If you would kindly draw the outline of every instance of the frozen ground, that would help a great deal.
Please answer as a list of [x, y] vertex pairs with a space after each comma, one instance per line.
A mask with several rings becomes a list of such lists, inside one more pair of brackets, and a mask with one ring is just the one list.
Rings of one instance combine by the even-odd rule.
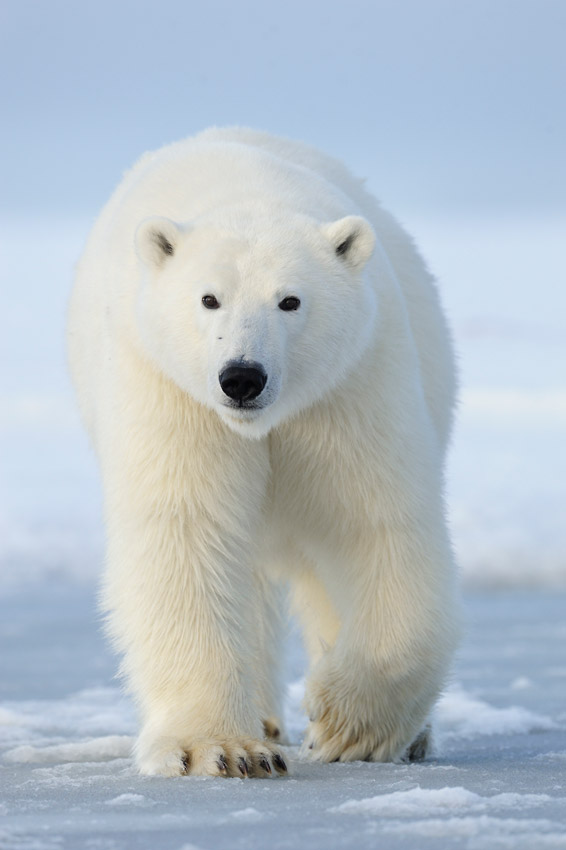
[[[98, 484], [94, 462], [78, 422], [64, 367], [64, 311], [74, 263], [90, 222], [31, 218], [0, 222], [3, 235], [0, 264], [5, 294], [0, 319], [0, 439], [2, 476], [0, 498], [0, 843], [1, 850], [174, 850], [275, 847], [486, 848], [566, 848], [566, 453], [563, 446], [566, 421], [566, 260], [566, 218], [438, 219], [416, 216], [407, 222], [436, 273], [454, 332], [462, 368], [462, 401], [448, 476], [448, 501], [456, 551], [463, 569], [469, 627], [456, 666], [453, 683], [438, 707], [439, 757], [421, 766], [363, 764], [315, 766], [300, 763], [291, 747], [292, 778], [270, 781], [141, 779], [128, 760], [136, 719], [112, 677], [116, 665], [102, 642], [93, 606], [102, 550]], [[287, 656], [287, 721], [295, 747], [305, 722], [299, 711], [303, 658], [296, 634], [290, 634]]]
[[471, 850], [566, 848], [566, 659], [564, 655], [566, 593], [510, 591], [466, 596], [468, 632], [458, 658], [453, 683], [438, 707], [439, 755], [423, 765], [332, 764], [311, 766], [296, 759], [304, 719], [299, 708], [303, 659], [297, 634], [290, 634], [287, 651], [287, 721], [291, 738], [291, 778], [270, 780], [141, 778], [135, 774], [129, 755], [135, 722], [130, 702], [121, 695], [112, 678], [115, 665], [97, 629], [93, 588], [41, 583], [30, 591], [11, 593], [0, 600], [0, 679], [4, 698], [0, 711], [0, 849], [5, 850], [185, 850], [225, 848], [465, 848]]

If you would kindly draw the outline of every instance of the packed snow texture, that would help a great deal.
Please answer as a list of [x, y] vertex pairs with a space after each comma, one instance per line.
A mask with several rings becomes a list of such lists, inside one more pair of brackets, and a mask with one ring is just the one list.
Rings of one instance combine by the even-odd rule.
[[[7, 763], [50, 764], [81, 762], [97, 762], [130, 757], [134, 738], [128, 735], [96, 735], [101, 731], [112, 729], [135, 731], [135, 721], [129, 704], [116, 688], [109, 687], [84, 690], [67, 696], [61, 700], [27, 701], [23, 703], [9, 703], [9, 709], [0, 709], [0, 745], [4, 746], [19, 740], [34, 741], [33, 745], [28, 743], [5, 750], [3, 757]], [[442, 742], [452, 739], [465, 740], [480, 736], [520, 734], [548, 731], [558, 728], [551, 718], [517, 706], [498, 708], [468, 694], [460, 686], [447, 689], [438, 704], [436, 711], [437, 738]], [[285, 727], [290, 740], [297, 744], [306, 726], [307, 720], [302, 710], [302, 700], [304, 693], [304, 678], [288, 684], [286, 706]], [[65, 743], [70, 734], [78, 738], [72, 743]], [[89, 733], [97, 737], [84, 737]]]
[[399, 791], [360, 800], [350, 800], [333, 809], [334, 812], [349, 814], [368, 814], [383, 817], [405, 817], [425, 814], [430, 815], [444, 815], [463, 812], [467, 814], [482, 813], [487, 811], [540, 805], [550, 802], [552, 798], [546, 795], [506, 793], [487, 796], [481, 796], [462, 787], [448, 787], [432, 790], [418, 786], [408, 791]]
[[[138, 850], [176, 850], [226, 848], [372, 848], [409, 850], [454, 847], [466, 850], [566, 848], [566, 732], [564, 652], [566, 593], [507, 591], [495, 594], [469, 594], [466, 599], [467, 634], [458, 656], [453, 679], [439, 703], [436, 716], [437, 752], [423, 764], [311, 764], [299, 758], [299, 747], [307, 720], [300, 705], [304, 689], [304, 657], [298, 633], [292, 628], [287, 639], [284, 676], [287, 686], [285, 716], [291, 777], [269, 780], [139, 777], [130, 756], [137, 723], [132, 703], [112, 680], [116, 665], [100, 633], [95, 612], [94, 585], [51, 582], [0, 597], [0, 683], [0, 849], [5, 850]], [[530, 683], [517, 690], [517, 681]]]

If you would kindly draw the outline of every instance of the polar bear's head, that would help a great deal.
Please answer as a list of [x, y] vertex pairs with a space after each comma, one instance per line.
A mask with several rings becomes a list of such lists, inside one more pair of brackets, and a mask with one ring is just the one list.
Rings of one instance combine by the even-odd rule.
[[376, 312], [375, 295], [363, 271], [374, 249], [375, 235], [366, 220], [355, 215], [322, 224], [304, 216], [276, 214], [252, 216], [247, 208], [232, 209], [222, 217], [183, 225], [161, 217], [144, 220], [136, 231], [136, 248], [142, 270], [137, 306], [137, 322], [143, 346], [157, 366], [182, 389], [215, 411], [229, 427], [248, 437], [258, 437], [327, 394], [353, 369], [370, 340]]

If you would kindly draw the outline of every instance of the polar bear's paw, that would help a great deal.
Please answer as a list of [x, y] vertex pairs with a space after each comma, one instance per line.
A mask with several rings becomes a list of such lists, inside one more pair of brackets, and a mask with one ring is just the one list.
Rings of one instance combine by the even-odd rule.
[[140, 773], [147, 775], [180, 776], [184, 775], [268, 778], [287, 774], [287, 764], [280, 750], [270, 741], [262, 741], [250, 738], [238, 737], [217, 739], [201, 739], [193, 741], [174, 741], [169, 738], [156, 739], [149, 748], [138, 749], [138, 756], [137, 760]]
[[404, 689], [396, 688], [385, 676], [377, 677], [374, 671], [356, 669], [355, 665], [336, 665], [331, 650], [320, 662], [308, 685], [305, 703], [310, 722], [302, 749], [302, 755], [312, 760], [325, 762], [362, 760], [379, 762], [396, 761], [416, 761], [424, 759], [428, 751], [430, 739], [430, 726], [418, 732], [426, 713], [413, 693], [409, 696]]
[[424, 761], [429, 753], [430, 738], [427, 729], [418, 734], [410, 745], [403, 748], [393, 736], [381, 738], [375, 729], [368, 729], [363, 732], [350, 730], [350, 734], [345, 730], [335, 731], [326, 727], [324, 723], [310, 723], [301, 752], [304, 757], [314, 761], [331, 762], [339, 761], [343, 762], [359, 760], [381, 762], [391, 761], [412, 762]]

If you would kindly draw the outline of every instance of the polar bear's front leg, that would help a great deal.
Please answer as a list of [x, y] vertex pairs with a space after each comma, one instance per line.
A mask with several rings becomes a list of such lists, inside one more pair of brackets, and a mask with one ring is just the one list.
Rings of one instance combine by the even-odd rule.
[[141, 711], [143, 726], [135, 750], [138, 767], [143, 774], [179, 775], [183, 773], [238, 776], [267, 776], [285, 772], [286, 765], [279, 748], [265, 740], [257, 689], [261, 673], [253, 668], [253, 621], [263, 615], [253, 577], [240, 546], [224, 531], [201, 518], [196, 530], [188, 517], [171, 515], [148, 517], [142, 527], [137, 521], [111, 532], [108, 573], [105, 590], [111, 632], [125, 653], [123, 668]]
[[[424, 725], [444, 683], [457, 634], [457, 604], [454, 599], [452, 556], [440, 521], [424, 534], [413, 527], [387, 527], [372, 535], [376, 542], [369, 552], [353, 546], [341, 585], [343, 625], [335, 645], [325, 653], [313, 670], [307, 685], [306, 705], [311, 721], [303, 747], [311, 758], [323, 761], [344, 761], [357, 760], [388, 761], [403, 758], [422, 758], [427, 748], [430, 729]], [[370, 540], [366, 534], [359, 537]]]
[[[104, 596], [110, 634], [124, 657], [122, 669], [140, 708], [142, 728], [135, 750], [139, 770], [146, 774], [179, 775], [183, 773], [238, 776], [274, 776], [287, 770], [283, 756], [274, 742], [264, 740], [262, 687], [266, 674], [258, 669], [255, 636], [263, 616], [262, 594], [254, 566], [268, 460], [261, 444], [225, 435], [226, 451], [221, 457], [214, 449], [222, 435], [210, 434], [216, 423], [197, 429], [179, 415], [158, 423], [159, 433], [154, 432], [155, 410], [146, 427], [141, 413], [137, 425], [126, 431], [130, 438], [103, 461], [108, 533], [108, 552]], [[172, 429], [177, 420], [183, 429]]]
[[123, 668], [140, 708], [143, 724], [136, 748], [136, 761], [142, 774], [178, 775], [185, 773], [211, 775], [262, 776], [286, 772], [284, 757], [276, 746], [263, 740], [264, 733], [257, 691], [258, 679], [253, 667], [253, 640], [254, 620], [263, 615], [244, 551], [221, 529], [201, 519], [195, 531], [188, 516], [148, 516], [143, 526], [136, 521], [111, 531], [108, 572], [105, 591], [111, 633], [125, 654]]

